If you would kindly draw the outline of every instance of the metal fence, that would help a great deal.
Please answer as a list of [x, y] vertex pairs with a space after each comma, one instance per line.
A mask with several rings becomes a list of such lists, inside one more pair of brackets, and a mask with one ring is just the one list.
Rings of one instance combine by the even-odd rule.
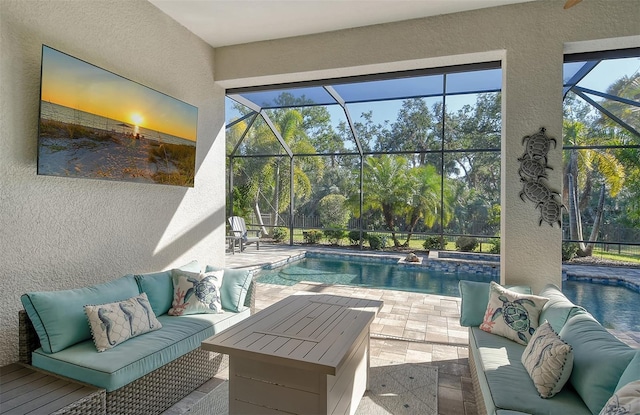
[[[606, 225], [601, 227], [600, 238], [595, 245], [594, 256], [603, 255], [610, 253], [620, 255], [628, 255], [632, 257], [640, 257], [640, 229], [634, 228], [623, 228], [618, 226]], [[412, 246], [418, 245], [422, 247], [422, 242], [431, 237], [442, 237], [445, 244], [445, 249], [455, 249], [455, 241], [462, 236], [468, 236], [475, 237], [478, 241], [478, 251], [483, 252], [490, 252], [495, 251], [495, 246], [500, 240], [499, 236], [486, 235], [475, 232], [465, 234], [457, 233], [430, 233], [416, 232], [411, 235]], [[318, 216], [302, 215], [294, 215], [293, 226], [294, 230], [293, 243], [305, 243], [304, 234], [310, 230], [324, 231]], [[280, 215], [273, 221], [271, 215], [265, 213], [262, 217], [262, 222], [266, 228], [281, 227], [289, 229], [289, 215]], [[391, 236], [391, 232], [385, 229], [365, 225], [363, 231], [370, 235], [374, 234], [389, 240]], [[361, 224], [361, 219], [352, 218], [343, 230], [347, 232], [352, 231], [359, 231]], [[259, 227], [259, 222], [254, 214], [247, 218], [248, 227], [255, 228]], [[567, 226], [563, 226], [563, 242], [581, 242], [569, 239]], [[397, 231], [396, 236], [401, 241], [405, 241], [408, 235], [406, 231]], [[484, 228], [483, 224], [471, 224], [467, 228], [474, 230]], [[346, 236], [341, 243], [347, 246], [350, 242]]]

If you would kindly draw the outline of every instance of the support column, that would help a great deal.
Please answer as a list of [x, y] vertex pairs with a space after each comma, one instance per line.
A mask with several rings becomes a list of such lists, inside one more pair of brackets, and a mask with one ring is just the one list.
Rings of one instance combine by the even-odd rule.
[[562, 78], [563, 54], [562, 44], [532, 39], [530, 46], [524, 50], [510, 51], [503, 61], [502, 114], [503, 118], [501, 156], [501, 258], [500, 279], [503, 284], [530, 285], [536, 294], [549, 282], [561, 286], [562, 280], [562, 268], [561, 251], [562, 231], [557, 223], [552, 226], [544, 222], [540, 225], [540, 209], [530, 200], [523, 201], [519, 195], [523, 188], [518, 171], [520, 164], [518, 160], [524, 153], [523, 137], [537, 132], [541, 127], [545, 127], [547, 136], [557, 139], [556, 149], [552, 144], [547, 155], [547, 164], [554, 169], [548, 171], [547, 187], [561, 193], [562, 189]]

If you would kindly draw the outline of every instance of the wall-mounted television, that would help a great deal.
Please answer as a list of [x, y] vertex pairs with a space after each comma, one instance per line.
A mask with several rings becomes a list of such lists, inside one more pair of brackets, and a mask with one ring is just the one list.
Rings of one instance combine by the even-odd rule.
[[198, 111], [196, 107], [59, 51], [43, 44], [42, 54], [37, 174], [44, 175], [155, 183], [194, 187]]

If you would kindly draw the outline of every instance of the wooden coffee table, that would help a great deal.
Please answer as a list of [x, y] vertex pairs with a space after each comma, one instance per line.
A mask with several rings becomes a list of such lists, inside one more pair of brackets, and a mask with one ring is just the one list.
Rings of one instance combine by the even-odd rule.
[[291, 295], [224, 331], [202, 342], [202, 349], [229, 354], [229, 414], [267, 414], [271, 413], [316, 414], [353, 414], [367, 387], [369, 366], [369, 326], [384, 303], [380, 301], [330, 295]]

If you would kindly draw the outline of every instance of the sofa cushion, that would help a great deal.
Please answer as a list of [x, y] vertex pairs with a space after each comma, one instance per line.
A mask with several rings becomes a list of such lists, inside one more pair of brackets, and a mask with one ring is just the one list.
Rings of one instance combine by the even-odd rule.
[[172, 274], [174, 289], [172, 308], [169, 309], [168, 314], [176, 316], [192, 314], [207, 313], [223, 313], [220, 301], [220, 287], [222, 283], [223, 271], [214, 271], [206, 273], [194, 272], [190, 272], [174, 269]]
[[[253, 276], [252, 272], [249, 270], [235, 269], [224, 269], [224, 274], [222, 284], [220, 290], [222, 307], [227, 310], [236, 312], [241, 311], [245, 308], [244, 304]], [[207, 265], [205, 269], [206, 272], [222, 270], [222, 268], [218, 268], [210, 265]]]
[[53, 354], [44, 353], [40, 347], [33, 354], [33, 366], [103, 388], [110, 392], [117, 389], [199, 347], [202, 341], [249, 316], [251, 312], [247, 310], [240, 313], [205, 314], [175, 317], [167, 314], [157, 317], [164, 328], [128, 340], [116, 347], [99, 354], [91, 340], [79, 343]]
[[631, 382], [640, 380], [640, 350], [636, 350], [634, 357], [625, 370], [621, 376], [616, 387], [615, 391], [617, 391], [624, 386]]
[[490, 291], [489, 300], [484, 318], [480, 328], [485, 331], [503, 336], [526, 346], [538, 325], [540, 311], [548, 299], [538, 296], [521, 294], [507, 289], [492, 281], [490, 284]]
[[118, 279], [101, 284], [76, 289], [44, 292], [35, 292], [27, 293], [21, 296], [21, 302], [39, 337], [42, 349], [45, 353], [55, 353], [79, 342], [91, 339], [91, 333], [83, 307], [88, 304], [101, 304], [124, 300], [135, 296], [139, 294], [138, 286], [133, 275], [127, 275]]
[[533, 414], [562, 415], [586, 415], [591, 413], [585, 404], [570, 386], [566, 386], [551, 399], [541, 399], [533, 383], [527, 380], [529, 376], [521, 361], [521, 355], [526, 347], [503, 337], [485, 332], [473, 326], [469, 332], [470, 353], [473, 353], [476, 369], [480, 372], [479, 379], [481, 383], [486, 382], [486, 388], [495, 408], [495, 413], [511, 413], [511, 411]]
[[129, 339], [151, 331], [157, 330], [162, 327], [152, 310], [145, 293], [123, 301], [99, 305], [88, 305], [84, 307], [89, 323], [94, 343], [98, 352], [102, 352], [115, 346]]
[[[461, 304], [460, 325], [464, 327], [478, 327], [483, 321], [483, 317], [486, 311], [489, 299], [490, 283], [465, 280], [459, 280], [459, 290], [461, 298]], [[531, 289], [527, 286], [506, 286], [511, 290], [523, 294], [531, 294]]]
[[552, 284], [547, 284], [538, 295], [550, 299], [544, 306], [540, 314], [539, 321], [540, 322], [548, 321], [556, 332], [560, 331], [568, 319], [574, 315], [587, 312], [582, 308], [572, 303], [561, 291], [558, 287]]
[[542, 398], [550, 398], [560, 391], [570, 376], [573, 364], [573, 358], [571, 346], [564, 342], [553, 330], [549, 322], [546, 321], [537, 328], [522, 355], [521, 360], [525, 368], [529, 374], [537, 390]]
[[573, 347], [574, 361], [570, 382], [589, 408], [593, 414], [598, 414], [608, 400], [612, 396], [621, 376], [635, 355], [635, 351], [614, 337], [589, 314], [585, 313], [573, 316], [565, 324], [559, 334], [563, 339]]
[[[135, 277], [141, 292], [147, 293], [149, 301], [156, 316], [167, 313], [171, 306], [173, 298], [173, 284], [171, 270], [166, 271], [136, 275]], [[178, 269], [191, 272], [200, 272], [200, 266], [197, 260], [194, 260], [178, 268]]]
[[599, 415], [635, 415], [640, 414], [640, 381], [635, 381], [626, 385], [618, 391], [609, 399]]

